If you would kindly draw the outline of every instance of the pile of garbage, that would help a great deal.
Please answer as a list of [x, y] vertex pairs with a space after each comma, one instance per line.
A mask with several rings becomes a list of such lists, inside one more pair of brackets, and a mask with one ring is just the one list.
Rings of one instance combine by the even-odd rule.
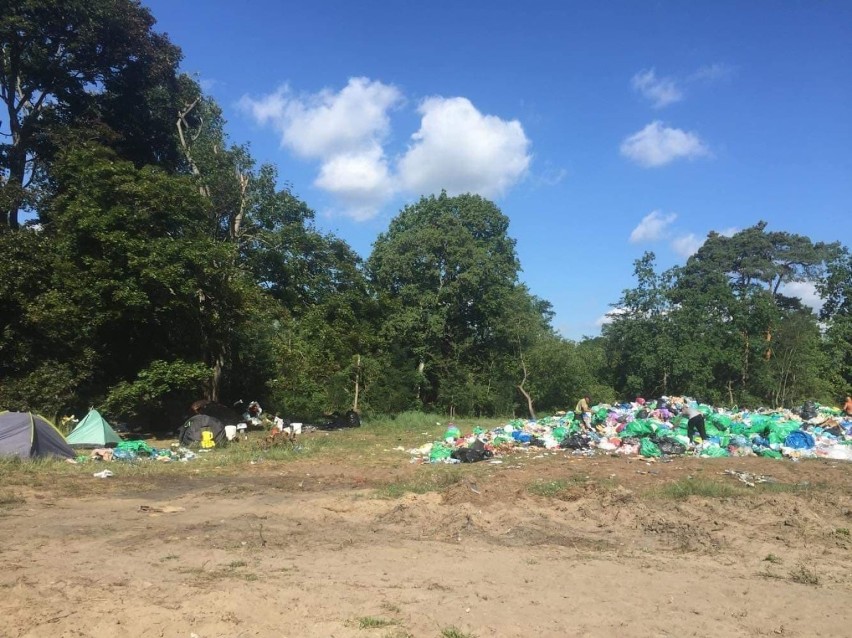
[[[450, 423], [442, 439], [408, 451], [413, 457], [412, 462], [447, 463], [463, 463], [483, 461], [522, 449], [541, 448], [585, 455], [604, 453], [648, 458], [675, 455], [692, 455], [698, 457], [754, 456], [797, 459], [816, 457], [852, 461], [852, 417], [844, 415], [840, 410], [809, 402], [799, 410], [729, 410], [698, 403], [686, 397], [672, 397], [661, 403], [640, 401], [617, 405], [601, 404], [593, 407], [588, 423], [580, 422], [573, 413], [561, 413], [536, 420], [516, 419], [489, 431], [478, 427], [464, 437], [458, 427]], [[706, 438], [689, 440], [685, 412], [688, 407], [698, 410], [705, 418]]]
[[78, 455], [75, 460], [79, 463], [83, 463], [91, 461], [104, 461], [108, 462], [117, 461], [133, 462], [142, 459], [152, 460], [160, 462], [187, 462], [198, 458], [198, 453], [178, 444], [173, 444], [168, 448], [156, 448], [149, 446], [145, 441], [136, 440], [132, 441], [123, 441], [113, 448], [96, 448], [84, 455]]

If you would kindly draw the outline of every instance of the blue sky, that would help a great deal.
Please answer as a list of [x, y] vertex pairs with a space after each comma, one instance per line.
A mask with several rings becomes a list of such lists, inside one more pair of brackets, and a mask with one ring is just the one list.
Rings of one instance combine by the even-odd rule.
[[[383, 1], [287, 3], [270, 0], [236, 1], [146, 0], [159, 25], [184, 52], [183, 70], [195, 74], [224, 110], [233, 142], [249, 142], [256, 159], [277, 165], [281, 178], [318, 213], [317, 226], [345, 238], [365, 258], [375, 239], [401, 207], [432, 191], [477, 192], [494, 199], [510, 220], [525, 281], [534, 293], [552, 302], [556, 313], [554, 324], [567, 338], [598, 334], [602, 317], [632, 283], [632, 262], [646, 250], [654, 250], [661, 268], [683, 262], [711, 230], [728, 233], [766, 219], [771, 228], [849, 244], [852, 214], [852, 3], [838, 1], [656, 2]], [[792, 288], [813, 303], [811, 288]]]

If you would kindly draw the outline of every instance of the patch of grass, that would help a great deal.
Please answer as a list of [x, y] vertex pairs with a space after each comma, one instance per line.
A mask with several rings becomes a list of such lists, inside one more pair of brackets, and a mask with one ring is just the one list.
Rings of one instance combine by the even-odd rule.
[[816, 586], [820, 584], [820, 579], [815, 571], [802, 564], [801, 564], [789, 573], [789, 579], [794, 582], [809, 585]]
[[527, 488], [527, 490], [534, 495], [550, 498], [555, 497], [569, 489], [569, 483], [564, 480], [554, 480], [552, 481], [537, 481], [531, 484]]
[[176, 560], [180, 557], [179, 556], [175, 554], [170, 554], [165, 556], [160, 559], [160, 562], [164, 562], [172, 560]]
[[10, 509], [23, 504], [27, 501], [23, 497], [13, 492], [3, 491], [5, 492], [0, 492], [0, 510], [6, 508]]
[[[838, 528], [835, 530], [835, 534], [841, 536], [849, 537], [850, 535], [850, 530], [847, 528]], [[2, 500], [0, 500], [0, 504], [2, 504]]]
[[683, 479], [652, 489], [650, 495], [664, 499], [683, 500], [693, 496], [708, 498], [730, 498], [740, 496], [746, 493], [744, 488], [737, 487], [726, 483], [705, 479]]
[[470, 633], [463, 632], [455, 627], [451, 626], [442, 630], [441, 635], [442, 638], [476, 638], [474, 634]]
[[401, 608], [397, 605], [386, 601], [381, 604], [382, 609], [390, 613], [397, 614], [401, 613]]
[[237, 560], [230, 562], [228, 565], [229, 568], [234, 569], [247, 566], [247, 562], [242, 560]]
[[358, 618], [358, 625], [359, 629], [371, 629], [387, 627], [395, 624], [395, 621], [383, 618], [368, 616]]
[[406, 481], [390, 483], [377, 490], [378, 498], [396, 499], [408, 493], [422, 494], [442, 490], [457, 484], [462, 478], [462, 472], [454, 468], [429, 468], [424, 470], [411, 479]]
[[763, 560], [770, 563], [775, 564], [780, 564], [783, 560], [778, 556], [772, 553], [769, 553]]

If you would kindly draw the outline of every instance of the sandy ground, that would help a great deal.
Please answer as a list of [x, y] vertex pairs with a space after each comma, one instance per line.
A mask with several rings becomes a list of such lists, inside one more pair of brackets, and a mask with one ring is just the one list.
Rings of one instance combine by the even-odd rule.
[[[244, 475], [229, 477], [184, 477], [125, 481], [120, 475], [101, 482], [86, 473], [78, 487], [17, 488], [17, 500], [0, 508], [0, 635], [7, 637], [297, 637], [676, 636], [852, 636], [852, 537], [852, 467], [844, 463], [771, 461], [759, 459], [685, 459], [651, 465], [640, 459], [567, 457], [560, 455], [457, 468], [454, 483], [435, 492], [389, 497], [375, 487], [439, 469], [409, 467], [403, 454], [396, 470], [306, 460], [247, 468]], [[731, 468], [769, 474], [795, 490], [770, 492], [757, 488], [735, 498], [691, 497], [681, 500], [650, 495], [654, 488], [676, 480], [703, 476], [743, 487], [722, 471]], [[529, 490], [535, 482], [562, 481], [568, 486], [552, 496]]]

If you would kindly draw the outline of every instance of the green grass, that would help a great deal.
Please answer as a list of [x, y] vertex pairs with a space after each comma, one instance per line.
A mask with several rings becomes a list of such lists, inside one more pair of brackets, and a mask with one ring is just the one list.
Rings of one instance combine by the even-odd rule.
[[443, 629], [441, 633], [441, 638], [476, 638], [474, 634], [470, 633], [463, 632], [453, 626]]
[[359, 629], [370, 629], [381, 628], [394, 625], [395, 621], [383, 618], [368, 616], [357, 618]]
[[463, 474], [461, 470], [453, 467], [432, 467], [423, 468], [411, 480], [389, 483], [375, 491], [378, 498], [393, 499], [399, 498], [409, 493], [422, 494], [437, 491], [441, 491], [458, 483], [462, 478]]
[[763, 560], [770, 563], [775, 564], [780, 564], [783, 560], [778, 556], [772, 553], [769, 553]]
[[745, 497], [758, 494], [796, 493], [805, 493], [823, 488], [824, 486], [816, 484], [758, 483], [753, 487], [749, 487], [723, 479], [710, 479], [697, 478], [693, 479], [683, 479], [654, 488], [646, 494], [650, 496], [664, 499], [683, 500], [693, 496], [708, 498], [728, 498]]

